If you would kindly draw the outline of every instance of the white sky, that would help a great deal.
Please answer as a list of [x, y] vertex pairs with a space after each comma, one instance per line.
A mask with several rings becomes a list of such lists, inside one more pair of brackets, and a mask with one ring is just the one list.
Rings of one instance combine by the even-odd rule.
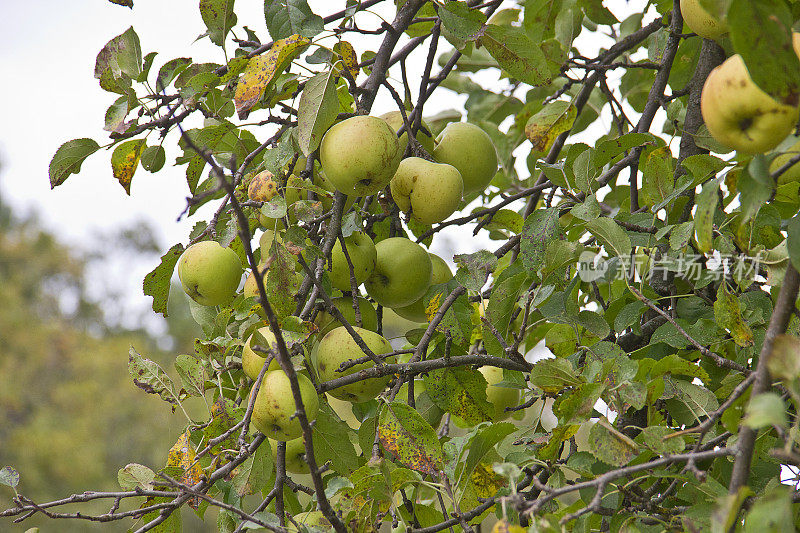
[[[0, 62], [5, 78], [0, 89], [0, 196], [19, 211], [37, 210], [45, 225], [67, 242], [78, 246], [99, 230], [116, 228], [143, 218], [156, 228], [164, 250], [176, 242], [186, 242], [192, 225], [210, 211], [201, 211], [192, 219], [175, 222], [186, 203], [185, 166], [173, 167], [174, 151], [160, 173], [152, 174], [139, 167], [134, 177], [130, 198], [110, 173], [110, 151], [100, 150], [85, 161], [80, 172], [52, 191], [49, 187], [48, 164], [59, 145], [74, 138], [89, 137], [104, 145], [109, 138], [103, 128], [106, 109], [119, 96], [101, 90], [93, 74], [95, 56], [106, 42], [133, 25], [140, 38], [143, 54], [159, 51], [150, 73], [154, 74], [165, 61], [177, 57], [191, 57], [196, 61], [225, 62], [220, 49], [205, 39], [193, 42], [205, 29], [197, 8], [198, 0], [136, 0], [133, 11], [101, 0], [64, 3], [58, 0], [27, 0], [23, 2], [3, 2], [3, 15], [0, 19]], [[236, 5], [240, 28], [245, 23], [265, 41], [269, 39], [263, 16], [263, 0], [240, 0]], [[447, 108], [460, 108], [465, 98], [444, 90], [438, 91], [426, 106], [426, 116]], [[118, 265], [113, 276], [123, 276], [134, 292], [140, 293], [141, 278], [153, 265]], [[323, 16], [342, 9], [343, 1], [310, 0], [313, 10]], [[459, 240], [459, 253], [468, 253], [486, 245], [484, 241], [464, 241], [464, 231], [453, 230], [451, 238]], [[428, 42], [419, 51], [418, 61], [409, 61], [409, 74], [414, 90], [422, 69]], [[382, 91], [372, 111], [377, 114], [396, 108], [386, 91]], [[374, 47], [375, 38], [361, 37], [352, 39], [358, 53]], [[617, 13], [629, 10], [626, 0], [612, 0], [604, 3]], [[359, 15], [362, 27], [376, 27], [377, 18], [371, 15]], [[378, 6], [389, 20], [394, 15], [391, 1]], [[492, 84], [498, 78], [481, 78], [483, 85]], [[439, 51], [450, 50], [450, 45], [442, 40]], [[176, 136], [164, 144], [175, 146]]]

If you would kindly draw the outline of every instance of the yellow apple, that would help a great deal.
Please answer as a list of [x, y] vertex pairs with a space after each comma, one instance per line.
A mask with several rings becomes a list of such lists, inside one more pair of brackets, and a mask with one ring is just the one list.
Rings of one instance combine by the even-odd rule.
[[[298, 418], [294, 416], [296, 412], [296, 408], [289, 377], [281, 370], [276, 370], [265, 373], [260, 388], [256, 397], [251, 418], [252, 425], [266, 436], [275, 440], [286, 441], [298, 438], [302, 435], [302, 427]], [[319, 406], [317, 392], [309, 378], [302, 374], [297, 374], [298, 383], [307, 418], [310, 423], [316, 418]]]
[[[435, 254], [429, 253], [432, 266], [432, 271], [430, 285], [435, 285], [447, 283], [453, 276], [451, 271], [445, 260]], [[408, 320], [416, 322], [428, 322], [423, 300], [424, 296], [408, 306], [394, 308], [394, 311], [400, 316]]]
[[[353, 266], [353, 272], [357, 286], [364, 282], [372, 273], [375, 267], [376, 259], [376, 249], [372, 240], [365, 232], [356, 232], [343, 239], [351, 262]], [[350, 268], [343, 251], [341, 241], [337, 239], [331, 252], [331, 264], [328, 272], [331, 283], [335, 288], [345, 291], [351, 291]]]
[[[775, 158], [770, 165], [769, 170], [771, 174], [776, 171], [800, 153], [800, 140], [794, 144], [785, 152]], [[800, 181], [800, 163], [795, 163], [778, 177], [777, 182], [778, 185], [782, 185], [791, 182]]]
[[[298, 474], [306, 474], [310, 473], [310, 469], [306, 461], [305, 456], [306, 451], [304, 437], [299, 438], [286, 441], [285, 458], [285, 468], [287, 472]], [[277, 457], [277, 447], [279, 442], [272, 439], [268, 439], [273, 453], [273, 457]]]
[[443, 221], [453, 213], [461, 202], [464, 185], [459, 171], [451, 165], [443, 163], [437, 163], [416, 157], [409, 157], [402, 161], [390, 183], [392, 197], [402, 212], [410, 214], [411, 218], [423, 224], [431, 224]]
[[[377, 314], [375, 309], [367, 299], [358, 297], [358, 301], [357, 299], [362, 322], [362, 327], [371, 331], [377, 331]], [[351, 325], [356, 326], [355, 311], [352, 304], [353, 300], [351, 296], [344, 296], [331, 299], [336, 307], [344, 317]], [[342, 324], [330, 314], [324, 310], [318, 313], [314, 323], [319, 327], [319, 338], [323, 337], [334, 328], [342, 326]]]
[[701, 94], [701, 109], [703, 118], [710, 133], [720, 143], [738, 151], [751, 154], [764, 153], [774, 148], [790, 133], [798, 119], [798, 107], [779, 102], [757, 87], [750, 77], [742, 58], [738, 54], [729, 58], [711, 72], [706, 81]]
[[[380, 116], [396, 133], [405, 125], [400, 110], [386, 113]], [[434, 140], [431, 135], [423, 133], [422, 129], [417, 130], [416, 139], [429, 154], [432, 154], [434, 147]], [[400, 149], [401, 153], [405, 153], [408, 142], [408, 136], [406, 131], [399, 137]], [[422, 124], [423, 128], [430, 132], [432, 131], [429, 125], [423, 119]]]
[[[266, 360], [267, 355], [256, 351], [251, 347], [255, 344], [259, 346], [259, 342], [254, 343], [253, 338], [256, 334], [252, 334], [244, 344], [242, 352], [242, 365], [244, 373], [252, 380], [257, 379]], [[263, 336], [269, 346], [277, 352], [277, 341], [269, 326], [258, 328], [258, 333]], [[268, 371], [277, 370], [281, 368], [276, 357], [273, 357], [269, 364]]]
[[243, 272], [242, 265], [237, 254], [229, 248], [224, 248], [215, 241], [203, 241], [192, 245], [185, 250], [179, 261], [177, 270], [183, 289], [193, 300], [202, 305], [208, 306], [225, 305], [232, 301], [238, 288]]
[[494, 421], [498, 421], [503, 420], [511, 416], [513, 412], [504, 410], [508, 407], [515, 407], [519, 405], [520, 401], [520, 389], [508, 388], [495, 385], [503, 381], [503, 369], [498, 367], [490, 366], [483, 366], [478, 369], [487, 381], [487, 400], [494, 406], [495, 412]]
[[712, 39], [716, 39], [728, 32], [728, 26], [725, 21], [719, 19], [704, 9], [700, 4], [698, 0], [680, 0], [680, 8], [685, 24], [695, 33], [703, 38]]

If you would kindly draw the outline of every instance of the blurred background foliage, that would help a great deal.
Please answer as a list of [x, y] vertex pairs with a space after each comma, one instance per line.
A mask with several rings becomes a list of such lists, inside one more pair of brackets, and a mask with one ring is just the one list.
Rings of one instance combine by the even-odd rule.
[[[137, 390], [127, 371], [128, 351], [131, 345], [170, 371], [175, 354], [191, 350], [197, 327], [191, 318], [185, 298], [171, 298], [170, 317], [159, 327], [130, 327], [130, 316], [114, 287], [114, 279], [95, 279], [110, 270], [99, 267], [124, 249], [158, 261], [154, 239], [145, 226], [126, 229], [100, 236], [89, 250], [76, 250], [58, 241], [58, 237], [43, 230], [35, 216], [14, 213], [0, 196], [0, 466], [11, 465], [21, 474], [20, 490], [35, 500], [46, 501], [89, 490], [118, 490], [116, 471], [133, 460], [157, 469], [163, 465], [168, 451], [188, 422], [180, 410], [172, 415], [160, 399]], [[35, 517], [13, 531], [39, 526], [42, 531], [125, 531], [133, 523], [94, 524], [83, 521], [44, 521]], [[9, 487], [0, 487], [0, 507], [10, 507], [13, 493]], [[193, 519], [191, 531], [203, 531], [203, 524]], [[82, 512], [107, 512], [103, 507], [82, 508]], [[96, 287], [109, 287], [98, 296]]]

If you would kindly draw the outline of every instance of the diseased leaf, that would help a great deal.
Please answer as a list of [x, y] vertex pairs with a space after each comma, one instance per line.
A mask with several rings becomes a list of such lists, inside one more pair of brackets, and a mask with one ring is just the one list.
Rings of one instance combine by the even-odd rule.
[[138, 36], [132, 27], [121, 34], [109, 41], [99, 53], [96, 59], [94, 74], [95, 78], [100, 80], [100, 85], [104, 90], [124, 94], [126, 88], [130, 87], [131, 79], [135, 79], [142, 73], [142, 54]]
[[289, 63], [295, 59], [309, 43], [308, 39], [295, 34], [275, 41], [269, 51], [262, 55], [251, 58], [244, 70], [236, 88], [234, 99], [235, 106], [240, 119], [244, 118], [252, 107], [257, 103], [268, 86], [288, 67]]
[[742, 346], [751, 346], [754, 342], [753, 333], [742, 317], [738, 299], [728, 291], [726, 283], [721, 283], [717, 293], [717, 298], [714, 304], [714, 316], [719, 326], [729, 331], [737, 345]]
[[[179, 481], [184, 484], [189, 486], [193, 486], [200, 482], [203, 477], [203, 471], [199, 463], [196, 459], [196, 453], [189, 440], [190, 436], [189, 430], [186, 430], [169, 450], [166, 463], [167, 469], [173, 468], [178, 469], [182, 472]], [[188, 503], [191, 507], [196, 509], [202, 501], [198, 496], [190, 499]]]
[[[452, 338], [453, 342], [463, 346], [469, 343], [472, 326], [471, 320], [472, 308], [466, 296], [462, 294], [455, 301], [446, 311], [441, 321], [437, 325], [436, 330]], [[430, 288], [424, 299], [426, 316], [430, 322], [439, 311], [444, 301], [460, 285], [456, 279], [452, 279], [446, 284], [436, 285]]]
[[[203, 429], [203, 433], [206, 439], [216, 439], [241, 422], [247, 409], [243, 406], [237, 406], [232, 400], [225, 398], [220, 398], [212, 404], [210, 412], [210, 419], [208, 425]], [[239, 432], [234, 430], [228, 437], [212, 447], [211, 453], [218, 454], [225, 449], [234, 449], [238, 440]]]
[[639, 450], [639, 446], [632, 440], [614, 428], [605, 418], [600, 418], [597, 423], [593, 425], [589, 433], [589, 446], [592, 454], [598, 459], [609, 465], [621, 467], [625, 465], [635, 458]]
[[470, 9], [465, 3], [457, 2], [450, 2], [445, 4], [438, 9], [438, 14], [442, 22], [442, 28], [443, 34], [458, 50], [463, 50], [467, 42], [472, 42], [478, 39], [482, 35], [483, 26], [486, 22], [486, 17], [482, 12], [477, 9]]
[[295, 270], [295, 263], [292, 256], [282, 244], [276, 241], [270, 251], [271, 262], [267, 272], [265, 289], [270, 296], [270, 303], [279, 319], [292, 315], [296, 304], [294, 296], [300, 286]]
[[109, 2], [126, 7], [133, 8], [134, 4], [133, 0], [109, 0]]
[[399, 462], [411, 469], [436, 478], [443, 469], [444, 454], [441, 445], [434, 429], [419, 414], [415, 409], [401, 402], [392, 402], [384, 405], [379, 418], [378, 437], [384, 449], [394, 455]]
[[4, 466], [0, 471], [0, 484], [2, 484], [13, 488], [19, 485], [20, 479], [20, 475], [13, 467], [9, 466]]
[[129, 348], [129, 360], [128, 369], [135, 385], [147, 393], [159, 395], [165, 401], [174, 405], [178, 404], [178, 398], [175, 391], [174, 383], [167, 373], [155, 362], [144, 357], [137, 353], [133, 347]]
[[52, 189], [61, 184], [72, 174], [77, 174], [84, 160], [90, 155], [96, 152], [100, 147], [94, 139], [84, 138], [69, 141], [60, 146], [54, 155], [49, 166], [49, 171], [50, 185]]
[[487, 250], [481, 250], [471, 254], [465, 254], [455, 255], [453, 259], [459, 267], [455, 277], [456, 280], [470, 291], [480, 291], [497, 265], [498, 260], [496, 256]]
[[317, 149], [325, 132], [335, 121], [339, 111], [339, 107], [334, 78], [333, 71], [327, 71], [311, 78], [307, 81], [298, 105], [297, 132], [299, 146], [304, 155], [307, 156]]
[[480, 37], [479, 41], [497, 61], [500, 66], [511, 76], [523, 82], [536, 86], [547, 85], [552, 80], [546, 58], [539, 45], [533, 42], [520, 27], [489, 24], [484, 28], [484, 34]]
[[200, 0], [199, 8], [202, 19], [208, 29], [208, 35], [210, 40], [215, 44], [222, 47], [224, 44], [225, 38], [232, 28], [237, 22], [237, 18], [234, 12], [234, 6], [235, 0]]
[[111, 158], [112, 171], [114, 176], [122, 186], [129, 196], [132, 178], [138, 166], [142, 153], [146, 147], [146, 143], [144, 139], [136, 139], [123, 142], [116, 147], [113, 152]]
[[[352, 44], [347, 41], [340, 41], [335, 44], [333, 49], [340, 57], [344, 66], [345, 72], [354, 80], [356, 79], [359, 73], [359, 60]], [[337, 98], [337, 105], [338, 103], [338, 96]]]
[[531, 370], [531, 384], [541, 389], [548, 394], [554, 394], [560, 392], [565, 388], [580, 385], [582, 381], [570, 362], [567, 359], [559, 358], [553, 359], [543, 359], [536, 362]]
[[558, 210], [554, 208], [538, 209], [525, 219], [522, 231], [520, 245], [520, 254], [524, 266], [532, 273], [537, 272], [543, 264], [547, 245], [556, 238], [563, 238], [563, 230], [560, 225]]
[[164, 90], [171, 82], [187, 68], [192, 62], [190, 58], [176, 58], [166, 62], [160, 69], [156, 79], [156, 84], [155, 86], [158, 91]]
[[205, 391], [204, 387], [205, 379], [205, 372], [201, 361], [191, 355], [181, 354], [176, 357], [174, 365], [182, 381], [183, 390], [191, 396], [203, 396]]
[[642, 434], [644, 444], [654, 452], [660, 455], [666, 455], [677, 454], [683, 452], [685, 448], [685, 443], [682, 436], [668, 437], [676, 431], [668, 427], [660, 426], [650, 426], [643, 429]]
[[562, 101], [555, 101], [548, 104], [541, 110], [529, 118], [525, 126], [525, 135], [532, 144], [532, 156], [539, 158], [547, 154], [558, 136], [571, 129], [577, 116], [577, 109], [570, 102]]
[[424, 378], [427, 391], [434, 402], [442, 409], [460, 417], [471, 425], [491, 420], [494, 413], [494, 407], [487, 401], [486, 391], [487, 383], [479, 371], [470, 368], [460, 367], [432, 370]]
[[172, 246], [162, 257], [159, 264], [150, 272], [145, 277], [143, 281], [143, 294], [153, 297], [153, 302], [152, 307], [153, 311], [167, 317], [168, 301], [170, 283], [174, 270], [175, 266], [184, 250], [184, 246], [180, 243]]

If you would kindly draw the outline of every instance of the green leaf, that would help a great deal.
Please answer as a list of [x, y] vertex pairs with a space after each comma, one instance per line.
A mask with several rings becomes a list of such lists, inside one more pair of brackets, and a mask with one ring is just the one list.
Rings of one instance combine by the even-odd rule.
[[[207, 426], [203, 428], [203, 434], [206, 439], [213, 439], [218, 438], [240, 422], [244, 417], [246, 409], [237, 405], [232, 400], [225, 398], [220, 398], [212, 404], [210, 411], [210, 419]], [[222, 450], [236, 448], [239, 432], [234, 430], [228, 437], [212, 447], [211, 452], [218, 455]]]
[[138, 36], [132, 26], [128, 30], [109, 41], [101, 50], [96, 59], [94, 75], [100, 82], [101, 88], [108, 91], [124, 94], [125, 88], [130, 87], [130, 79], [136, 79], [142, 71], [142, 54]]
[[795, 269], [800, 270], [800, 212], [788, 221], [787, 230], [787, 248], [790, 260]]
[[620, 155], [635, 147], [656, 143], [658, 138], [649, 133], [628, 133], [616, 138], [598, 142], [592, 155], [591, 165], [596, 168], [602, 168]]
[[520, 244], [520, 253], [523, 264], [529, 272], [534, 273], [538, 271], [544, 262], [546, 248], [549, 242], [557, 238], [563, 238], [563, 231], [560, 225], [558, 210], [553, 208], [535, 210], [524, 222]]
[[664, 438], [676, 431], [672, 429], [664, 426], [650, 426], [643, 429], [642, 436], [645, 445], [658, 455], [668, 455], [677, 454], [683, 452], [685, 448], [685, 443], [682, 437], [678, 436], [671, 438]]
[[49, 166], [49, 171], [50, 185], [52, 189], [61, 184], [72, 174], [77, 174], [84, 160], [90, 155], [96, 152], [100, 147], [94, 139], [84, 138], [71, 140], [65, 143], [60, 146], [54, 155]]
[[792, 45], [792, 13], [783, 0], [733, 0], [727, 14], [727, 21], [730, 27], [730, 35], [735, 49], [742, 57], [749, 73], [756, 85], [779, 101], [796, 107], [800, 90], [800, 62]]
[[713, 220], [718, 201], [719, 179], [716, 179], [703, 186], [702, 190], [697, 198], [697, 207], [694, 218], [695, 239], [697, 243], [698, 249], [701, 253], [707, 253], [711, 250], [713, 234]]
[[181, 379], [183, 388], [190, 396], [203, 396], [205, 391], [204, 387], [205, 379], [205, 371], [201, 361], [191, 355], [181, 354], [176, 357], [174, 365]]
[[589, 221], [586, 225], [587, 230], [595, 236], [604, 246], [609, 253], [613, 252], [613, 255], [625, 258], [630, 254], [632, 247], [630, 236], [612, 219], [606, 217], [602, 217]]
[[488, 24], [485, 28], [484, 32], [479, 41], [497, 61], [500, 66], [511, 76], [525, 83], [535, 86], [541, 86], [549, 84], [551, 80], [551, 76], [546, 58], [539, 45], [532, 41], [521, 28], [517, 27]]
[[269, 33], [273, 40], [284, 39], [296, 34], [309, 39], [323, 31], [324, 23], [322, 17], [313, 13], [306, 0], [266, 0], [264, 4], [264, 12], [266, 23]]
[[140, 160], [143, 167], [148, 171], [152, 173], [158, 172], [165, 165], [166, 155], [163, 146], [159, 145], [160, 146], [150, 146], [144, 149], [141, 155], [141, 159]]
[[557, 399], [553, 406], [553, 410], [558, 417], [560, 425], [580, 424], [589, 420], [591, 416], [594, 406], [600, 398], [606, 387], [604, 383], [584, 383], [570, 391], [563, 394]]
[[753, 333], [742, 317], [739, 305], [739, 300], [732, 294], [728, 291], [726, 283], [721, 283], [717, 293], [717, 298], [714, 304], [714, 316], [719, 326], [729, 331], [737, 345], [742, 346], [751, 346], [754, 342]]
[[563, 101], [555, 101], [548, 104], [541, 110], [529, 118], [525, 126], [525, 135], [532, 144], [532, 152], [535, 157], [541, 157], [547, 154], [558, 136], [571, 129], [577, 117], [577, 108], [569, 102]]
[[593, 425], [589, 433], [589, 447], [592, 454], [601, 461], [609, 465], [621, 467], [627, 464], [637, 456], [639, 450], [636, 443], [614, 428], [605, 418], [601, 418], [597, 423]]
[[384, 449], [394, 455], [400, 463], [416, 471], [436, 477], [444, 468], [444, 456], [441, 444], [434, 429], [420, 416], [415, 409], [401, 402], [392, 402], [384, 405], [379, 418], [378, 437]]
[[0, 471], [0, 484], [2, 484], [14, 488], [19, 485], [20, 479], [20, 475], [13, 467], [9, 466], [4, 466]]
[[[451, 338], [456, 345], [466, 346], [469, 342], [473, 326], [471, 320], [472, 308], [466, 296], [461, 294], [445, 313], [436, 330]], [[452, 291], [459, 287], [459, 283], [456, 279], [452, 279], [446, 284], [434, 285], [425, 296], [425, 311], [429, 321], [438, 312], [444, 301]]]
[[476, 40], [480, 37], [483, 26], [486, 22], [486, 17], [479, 9], [470, 9], [466, 4], [459, 2], [450, 2], [439, 7], [438, 14], [442, 22], [442, 30], [445, 37], [459, 50], [463, 50], [467, 42], [472, 42]]
[[161, 367], [155, 362], [144, 357], [137, 353], [132, 346], [129, 350], [129, 362], [128, 367], [130, 375], [133, 377], [133, 381], [136, 386], [149, 394], [157, 394], [166, 402], [176, 405], [178, 402], [173, 381]]
[[271, 304], [275, 313], [279, 319], [290, 316], [294, 311], [296, 303], [294, 296], [300, 285], [295, 269], [295, 261], [284, 245], [276, 241], [270, 251], [271, 262], [267, 272], [265, 289], [269, 295]]
[[775, 425], [786, 429], [788, 423], [786, 411], [787, 406], [779, 395], [771, 392], [767, 392], [758, 395], [751, 398], [746, 410], [746, 415], [742, 423], [756, 430]]
[[130, 463], [118, 471], [117, 476], [118, 482], [122, 490], [135, 490], [137, 487], [148, 491], [152, 489], [152, 483], [155, 478], [155, 472], [146, 466], [135, 463]]
[[[468, 482], [474, 470], [483, 462], [484, 458], [491, 454], [497, 444], [517, 429], [513, 424], [507, 422], [482, 424], [463, 437], [455, 437], [449, 442], [457, 448], [457, 452], [453, 454], [451, 460], [456, 462], [455, 467], [448, 465], [453, 470], [452, 475], [456, 482], [456, 487], [464, 487]], [[467, 454], [466, 458], [463, 457], [465, 450]], [[448, 456], [452, 455], [448, 451]]]
[[157, 76], [155, 88], [159, 91], [166, 89], [169, 84], [189, 66], [193, 61], [189, 58], [184, 58], [176, 58], [168, 61], [161, 67]]
[[235, 473], [231, 481], [231, 485], [233, 489], [239, 497], [243, 497], [247, 495], [254, 494], [265, 489], [273, 473], [275, 460], [272, 455], [271, 446], [265, 440], [256, 450], [254, 454], [249, 457], [234, 470]]
[[111, 164], [114, 177], [118, 180], [128, 195], [130, 195], [130, 189], [133, 175], [138, 167], [142, 153], [146, 147], [146, 141], [143, 139], [134, 139], [119, 144], [114, 150], [111, 157]]
[[661, 202], [671, 194], [674, 189], [673, 170], [672, 164], [673, 158], [669, 147], [665, 146], [646, 151], [642, 156], [643, 162], [642, 191], [649, 204], [657, 204]]
[[234, 6], [235, 0], [200, 0], [199, 4], [199, 8], [202, 19], [208, 29], [208, 35], [213, 44], [224, 47], [225, 38], [230, 31], [237, 22], [237, 18], [234, 12]]
[[554, 394], [559, 392], [568, 387], [573, 387], [581, 384], [582, 380], [568, 359], [560, 358], [539, 360], [534, 364], [530, 374], [531, 384], [541, 389], [548, 394]]
[[494, 407], [487, 400], [486, 392], [487, 384], [480, 372], [471, 368], [456, 367], [433, 370], [424, 377], [426, 389], [432, 399], [440, 408], [461, 418], [470, 425], [491, 420], [494, 413]]
[[162, 256], [159, 265], [153, 270], [146, 275], [143, 281], [143, 294], [153, 297], [153, 301], [152, 308], [154, 312], [163, 314], [167, 318], [169, 288], [170, 290], [170, 282], [176, 264], [184, 250], [183, 244], [176, 244]]
[[316, 461], [320, 465], [330, 461], [334, 471], [343, 476], [347, 476], [359, 467], [359, 460], [354, 446], [351, 440], [352, 430], [335, 413], [325, 402], [321, 402], [319, 411], [314, 424], [313, 444]]
[[744, 533], [794, 533], [796, 523], [793, 510], [792, 499], [793, 492], [791, 486], [781, 485], [770, 487], [755, 500], [746, 517], [744, 525]]
[[[486, 318], [495, 328], [503, 338], [507, 338], [512, 315], [517, 306], [517, 301], [528, 280], [528, 275], [520, 263], [513, 263], [498, 276], [494, 285], [485, 314]], [[506, 355], [500, 343], [487, 325], [482, 323], [482, 333], [485, 350], [488, 354], [504, 358]]]
[[339, 106], [334, 79], [333, 71], [327, 71], [311, 78], [307, 81], [298, 105], [298, 120], [297, 133], [299, 146], [304, 155], [308, 156], [317, 149], [325, 132], [335, 121], [339, 110]]

